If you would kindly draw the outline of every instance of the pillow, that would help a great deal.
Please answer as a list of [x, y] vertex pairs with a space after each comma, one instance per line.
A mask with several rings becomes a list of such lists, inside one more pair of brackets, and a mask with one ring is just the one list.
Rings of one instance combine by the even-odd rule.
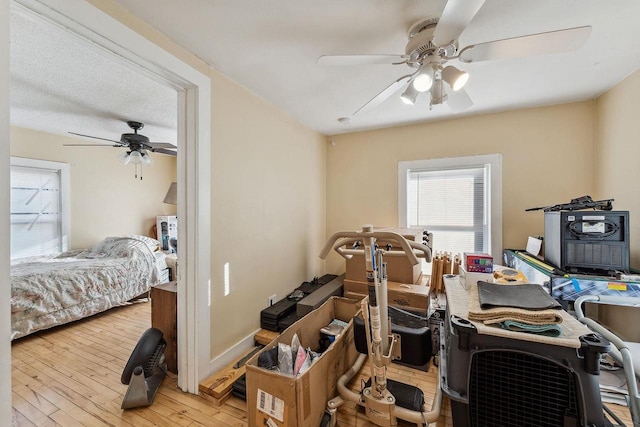
[[146, 236], [140, 235], [127, 235], [125, 236], [121, 236], [124, 237], [129, 238], [143, 242], [150, 250], [155, 252], [159, 250], [161, 246], [159, 241], [155, 239]]

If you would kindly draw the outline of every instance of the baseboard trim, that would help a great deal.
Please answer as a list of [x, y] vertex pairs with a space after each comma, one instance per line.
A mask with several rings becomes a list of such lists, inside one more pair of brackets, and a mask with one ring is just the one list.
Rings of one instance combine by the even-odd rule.
[[244, 338], [210, 361], [209, 375], [212, 375], [236, 359], [249, 349], [254, 346], [254, 338], [256, 333], [260, 331], [260, 329], [258, 329]]

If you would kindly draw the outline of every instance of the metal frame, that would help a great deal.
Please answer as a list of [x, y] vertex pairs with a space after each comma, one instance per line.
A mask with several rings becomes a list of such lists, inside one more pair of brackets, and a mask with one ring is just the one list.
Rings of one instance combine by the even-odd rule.
[[615, 345], [622, 355], [622, 360], [618, 360], [623, 366], [625, 373], [629, 395], [629, 407], [633, 424], [634, 427], [640, 427], [640, 395], [638, 391], [636, 374], [634, 369], [632, 357], [631, 353], [627, 345], [623, 340], [600, 324], [589, 318], [585, 317], [582, 308], [582, 304], [586, 302], [591, 302], [615, 305], [634, 306], [640, 307], [640, 297], [603, 296], [595, 295], [585, 295], [576, 299], [574, 306], [577, 319]]
[[[330, 418], [329, 423], [332, 427], [336, 425], [337, 409], [347, 400], [363, 406], [368, 417], [374, 424], [382, 426], [396, 426], [398, 418], [423, 426], [426, 423], [434, 422], [439, 418], [442, 399], [440, 384], [438, 383], [430, 411], [413, 411], [397, 406], [395, 398], [387, 388], [386, 369], [393, 359], [398, 357], [399, 337], [389, 333], [391, 329], [388, 314], [386, 265], [382, 261], [384, 255], [406, 256], [413, 265], [418, 264], [418, 256], [431, 261], [431, 251], [429, 247], [409, 242], [400, 234], [388, 231], [373, 231], [373, 225], [364, 225], [361, 231], [345, 231], [332, 234], [319, 256], [324, 259], [332, 248], [347, 260], [354, 255], [364, 255], [367, 278], [369, 285], [369, 298], [363, 299], [363, 313], [369, 355], [360, 354], [353, 366], [338, 380], [337, 386], [339, 395], [327, 402], [327, 413]], [[359, 394], [348, 389], [346, 385], [361, 368], [368, 356], [371, 362], [372, 385]], [[401, 251], [387, 251], [375, 247], [375, 241], [380, 238], [400, 244]], [[344, 245], [351, 244], [357, 241], [362, 241], [364, 247], [360, 249], [342, 249]]]

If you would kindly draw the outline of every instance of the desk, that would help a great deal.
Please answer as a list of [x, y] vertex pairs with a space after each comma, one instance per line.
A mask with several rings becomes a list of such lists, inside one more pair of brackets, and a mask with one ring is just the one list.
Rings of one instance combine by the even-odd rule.
[[151, 299], [151, 326], [162, 331], [167, 344], [165, 351], [165, 359], [168, 371], [178, 374], [177, 349], [177, 282], [171, 282], [158, 285], [152, 287], [150, 295]]
[[600, 295], [619, 296], [640, 297], [640, 283], [631, 281], [619, 280], [615, 278], [602, 276], [581, 274], [563, 275], [553, 271], [546, 270], [532, 263], [517, 251], [511, 250], [504, 250], [505, 264], [511, 268], [522, 271], [531, 283], [541, 284], [548, 289], [551, 295], [562, 304], [565, 309], [571, 309], [574, 301], [579, 297], [585, 295]]

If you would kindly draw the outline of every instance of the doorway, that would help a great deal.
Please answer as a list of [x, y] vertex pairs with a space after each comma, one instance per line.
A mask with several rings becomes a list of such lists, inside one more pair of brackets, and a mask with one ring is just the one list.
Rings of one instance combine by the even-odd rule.
[[[178, 328], [179, 388], [197, 394], [199, 380], [208, 375], [210, 359], [210, 271], [210, 156], [210, 82], [207, 75], [177, 58], [167, 51], [123, 24], [117, 19], [88, 3], [72, 4], [64, 0], [43, 2], [36, 0], [16, 0], [16, 3], [98, 45], [151, 76], [178, 91], [178, 150], [181, 154], [178, 158], [177, 170], [178, 182], [179, 253], [181, 258], [178, 275]], [[0, 303], [8, 304], [8, 298], [3, 294]]]

